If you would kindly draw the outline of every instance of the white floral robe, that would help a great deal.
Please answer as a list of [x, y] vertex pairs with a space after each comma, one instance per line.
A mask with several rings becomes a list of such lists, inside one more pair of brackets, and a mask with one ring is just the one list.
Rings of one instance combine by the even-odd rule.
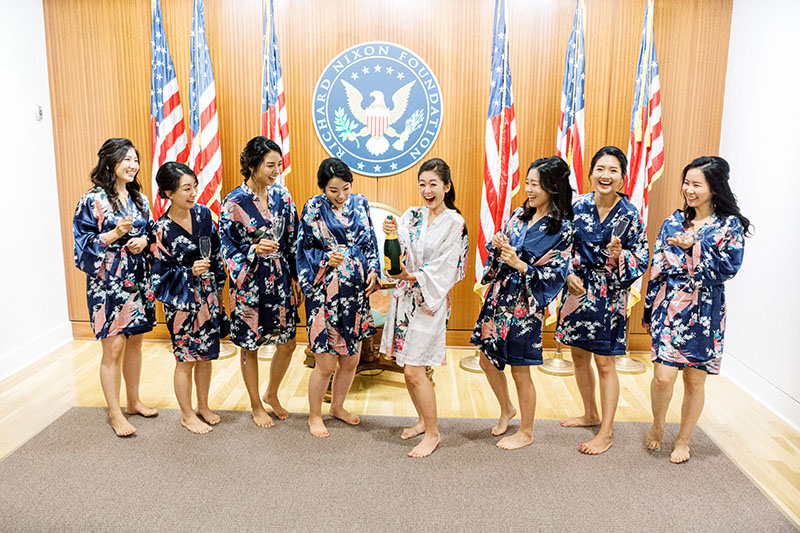
[[446, 327], [450, 312], [450, 291], [455, 284], [464, 278], [468, 249], [467, 229], [463, 218], [454, 210], [449, 209], [439, 214], [428, 226], [428, 209], [424, 207], [412, 207], [405, 212], [398, 223], [398, 239], [403, 250], [403, 263], [407, 271], [415, 274], [417, 282], [400, 281], [393, 293], [383, 332], [380, 351], [396, 359], [398, 365], [427, 366], [440, 365], [444, 363], [446, 353], [445, 344]]

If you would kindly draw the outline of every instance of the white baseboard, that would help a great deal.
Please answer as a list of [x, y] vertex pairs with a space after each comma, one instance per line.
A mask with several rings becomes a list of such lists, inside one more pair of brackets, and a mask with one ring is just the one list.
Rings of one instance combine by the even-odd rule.
[[743, 390], [751, 395], [795, 430], [800, 433], [800, 400], [794, 398], [767, 380], [752, 369], [733, 356], [726, 352], [722, 363], [722, 373]]
[[36, 338], [32, 339], [27, 343], [14, 351], [3, 354], [0, 354], [0, 381], [2, 381], [42, 358], [72, 339], [72, 329], [70, 321], [65, 321], [63, 324], [56, 327]]

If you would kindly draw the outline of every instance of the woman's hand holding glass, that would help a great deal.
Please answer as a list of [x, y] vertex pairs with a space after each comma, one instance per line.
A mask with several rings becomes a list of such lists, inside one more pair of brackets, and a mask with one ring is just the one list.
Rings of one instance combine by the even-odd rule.
[[256, 243], [255, 254], [262, 257], [275, 253], [278, 249], [278, 243], [269, 239], [263, 238]]
[[685, 250], [691, 249], [695, 241], [694, 234], [687, 232], [681, 234], [674, 237], [667, 237], [667, 243], [671, 245], [676, 245]]
[[499, 232], [494, 235], [492, 239], [492, 243], [493, 247], [497, 250], [501, 250], [505, 244], [509, 244], [509, 239], [507, 235], [503, 232]]
[[625, 234], [630, 224], [630, 220], [628, 216], [624, 216], [617, 220], [612, 230], [612, 233], [610, 241], [606, 246], [606, 248], [601, 251], [604, 256], [616, 259], [620, 257], [622, 250], [621, 239]]
[[507, 242], [501, 248], [500, 259], [511, 267], [520, 272], [526, 272], [528, 265], [517, 256], [516, 249]]
[[606, 245], [606, 249], [604, 255], [611, 258], [617, 259], [620, 257], [622, 250], [621, 239], [616, 236], [612, 236], [610, 242]]
[[192, 274], [195, 276], [203, 276], [210, 268], [210, 259], [199, 259], [194, 261], [192, 268]]
[[277, 216], [272, 216], [269, 221], [267, 235], [268, 237], [262, 240], [267, 242], [269, 247], [266, 257], [271, 258], [278, 257], [278, 252], [280, 244], [280, 240], [283, 235], [284, 229], [284, 218]]
[[339, 248], [335, 248], [330, 254], [328, 262], [328, 266], [335, 268], [341, 265], [344, 261], [344, 254]]
[[111, 244], [129, 233], [133, 227], [133, 219], [129, 215], [123, 218], [120, 218], [114, 228], [101, 236], [105, 242], [106, 245]]
[[334, 268], [340, 266], [344, 261], [345, 257], [344, 255], [347, 249], [347, 246], [339, 243], [337, 239], [331, 235], [325, 238], [327, 247], [330, 251], [330, 255], [328, 261], [328, 266]]

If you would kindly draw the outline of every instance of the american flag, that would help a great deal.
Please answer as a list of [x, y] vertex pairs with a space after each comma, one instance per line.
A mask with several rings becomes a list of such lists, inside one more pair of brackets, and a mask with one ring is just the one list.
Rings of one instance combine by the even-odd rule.
[[[664, 149], [662, 131], [659, 72], [655, 49], [653, 25], [654, 9], [654, 0], [648, 0], [645, 15], [636, 78], [634, 102], [632, 110], [630, 135], [628, 150], [629, 170], [625, 191], [631, 201], [638, 208], [646, 228], [647, 222], [649, 188], [662, 175], [664, 162]], [[630, 288], [633, 298], [629, 299], [629, 309], [639, 301], [641, 289], [641, 278]]]
[[483, 294], [484, 290], [480, 283], [484, 266], [488, 255], [485, 245], [503, 225], [510, 215], [512, 197], [519, 189], [519, 163], [517, 147], [517, 137], [509, 60], [509, 47], [507, 31], [505, 0], [496, 0], [489, 104], [485, 134], [485, 159], [478, 240], [475, 269], [475, 291]]
[[586, 10], [583, 0], [578, 0], [575, 12], [573, 26], [569, 41], [565, 62], [564, 75], [561, 98], [560, 115], [556, 154], [567, 162], [571, 169], [570, 180], [573, 189], [579, 194], [583, 194], [583, 159], [582, 142], [584, 138], [584, 96], [585, 74], [585, 48], [584, 29], [586, 18]]
[[190, 129], [189, 138], [191, 152], [188, 163], [196, 174], [199, 182], [199, 195], [197, 202], [209, 207], [215, 220], [218, 220], [221, 204], [222, 162], [218, 128], [218, 120], [214, 78], [206, 36], [203, 4], [203, 0], [194, 0], [193, 16], [191, 36], [191, 52], [189, 118]]
[[[579, 194], [583, 194], [583, 159], [584, 117], [585, 55], [585, 44], [584, 31], [586, 19], [586, 12], [583, 0], [578, 0], [576, 7], [573, 24], [566, 55], [562, 88], [556, 155], [565, 160], [570, 168], [570, 182], [573, 189]], [[557, 314], [561, 299], [561, 293], [547, 306], [546, 326], [557, 321]]]
[[263, 5], [264, 23], [263, 62], [261, 134], [277, 143], [281, 148], [283, 155], [283, 171], [278, 179], [278, 183], [285, 184], [284, 177], [290, 173], [290, 149], [288, 123], [288, 119], [278, 44], [275, 31], [273, 0], [264, 0]]
[[151, 37], [151, 118], [152, 179], [153, 213], [157, 220], [168, 208], [168, 200], [159, 197], [157, 184], [155, 179], [157, 171], [164, 162], [171, 161], [186, 162], [189, 153], [177, 80], [173, 64], [164, 31], [160, 0], [152, 0], [151, 5], [152, 22]]

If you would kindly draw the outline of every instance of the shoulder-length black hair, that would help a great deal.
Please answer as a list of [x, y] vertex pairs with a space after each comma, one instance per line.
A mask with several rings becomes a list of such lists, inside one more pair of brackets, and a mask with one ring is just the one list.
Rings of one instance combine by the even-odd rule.
[[[558, 156], [537, 159], [529, 166], [528, 173], [534, 169], [538, 171], [540, 187], [549, 194], [547, 229], [547, 234], [554, 234], [561, 230], [563, 219], [573, 219], [572, 197], [573, 193], [569, 180], [570, 170], [566, 162]], [[526, 198], [523, 213], [520, 218], [524, 221], [530, 221], [537, 209], [530, 207]]]
[[156, 176], [156, 182], [159, 189], [158, 193], [161, 198], [167, 199], [166, 191], [174, 192], [179, 188], [182, 176], [188, 175], [194, 178], [195, 184], [197, 184], [198, 180], [193, 170], [185, 164], [172, 161], [164, 164], [158, 169]]
[[348, 183], [353, 183], [353, 176], [351, 171], [347, 164], [340, 159], [333, 157], [322, 160], [318, 169], [317, 178], [318, 187], [322, 190], [324, 190], [330, 180], [334, 178], [338, 178]]
[[[124, 159], [131, 148], [136, 152], [137, 161], [139, 157], [138, 151], [130, 140], [125, 138], [110, 138], [104, 142], [97, 154], [98, 162], [95, 168], [90, 173], [91, 182], [105, 191], [115, 212], [121, 208], [116, 187], [117, 181], [115, 169]], [[125, 185], [127, 191], [140, 213], [145, 214], [143, 200], [141, 193], [141, 186], [138, 180], [138, 170], [133, 180]]]
[[[731, 190], [729, 182], [730, 168], [726, 160], [717, 156], [702, 156], [694, 160], [683, 169], [681, 183], [682, 188], [688, 172], [693, 169], [699, 169], [704, 175], [712, 195], [712, 204], [714, 212], [718, 217], [734, 216], [739, 219], [747, 236], [751, 235], [752, 223], [740, 212], [736, 197]], [[684, 196], [684, 227], [689, 227], [696, 214], [695, 209], [687, 204]]]
[[252, 170], [258, 168], [267, 154], [274, 151], [282, 156], [282, 152], [280, 146], [272, 140], [262, 136], [258, 136], [251, 139], [246, 145], [240, 155], [240, 172], [247, 181], [252, 174]]
[[444, 202], [447, 208], [454, 210], [460, 214], [460, 210], [455, 205], [455, 193], [454, 186], [452, 181], [450, 167], [445, 161], [439, 158], [432, 158], [422, 163], [418, 170], [418, 180], [423, 172], [432, 172], [437, 175], [444, 185], [451, 186], [444, 196]]

